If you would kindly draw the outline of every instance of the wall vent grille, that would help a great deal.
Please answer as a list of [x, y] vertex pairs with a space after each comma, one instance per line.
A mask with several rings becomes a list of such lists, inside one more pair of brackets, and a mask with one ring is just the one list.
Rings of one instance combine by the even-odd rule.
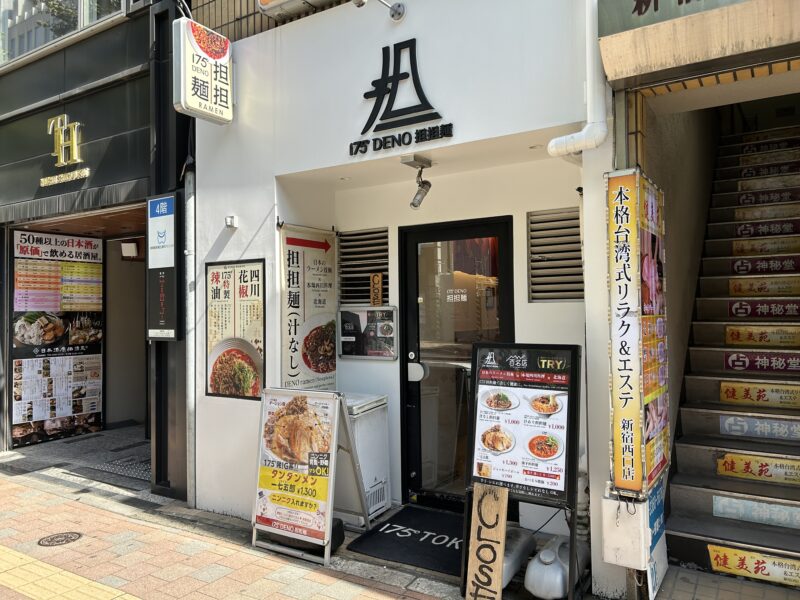
[[388, 304], [389, 296], [389, 259], [388, 228], [347, 232], [339, 232], [338, 237], [339, 250], [338, 254], [339, 266], [338, 264], [340, 304], [344, 306], [351, 305], [362, 305], [370, 303], [370, 274], [375, 273], [383, 273], [383, 304]]
[[580, 215], [578, 207], [559, 209], [528, 212], [529, 284], [529, 302], [541, 301], [580, 300], [584, 299], [584, 288], [580, 230]]

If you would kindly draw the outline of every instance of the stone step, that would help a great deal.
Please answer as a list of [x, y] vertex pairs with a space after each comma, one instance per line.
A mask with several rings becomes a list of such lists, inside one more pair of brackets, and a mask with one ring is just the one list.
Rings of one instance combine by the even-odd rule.
[[761, 440], [757, 441], [731, 437], [689, 434], [682, 437], [674, 443], [678, 472], [687, 474], [738, 481], [742, 480], [758, 483], [765, 486], [779, 486], [800, 495], [800, 447], [796, 444], [778, 444]]
[[740, 179], [748, 179], [762, 177], [769, 177], [782, 176], [800, 173], [800, 161], [794, 160], [771, 163], [755, 164], [750, 164], [742, 166], [720, 167], [715, 169], [714, 174], [714, 178], [717, 182], [722, 181]]
[[738, 348], [742, 347], [753, 348], [760, 348], [789, 349], [800, 348], [800, 324], [767, 322], [763, 323], [746, 323], [695, 321], [692, 325], [692, 337], [694, 345], [701, 346]]
[[776, 486], [766, 486], [743, 480], [729, 480], [677, 473], [670, 481], [671, 510], [673, 515], [722, 518], [791, 530], [800, 530], [800, 497], [793, 489]]
[[724, 297], [720, 298], [696, 298], [696, 318], [701, 321], [743, 321], [760, 323], [767, 320], [783, 322], [791, 322], [800, 321], [800, 300], [796, 299], [776, 298], [739, 298]]
[[707, 240], [704, 243], [705, 257], [742, 257], [761, 256], [770, 257], [777, 254], [790, 254], [795, 253], [800, 254], [800, 235], [777, 236], [753, 239], [741, 238], [731, 238]]
[[800, 125], [792, 125], [787, 126], [729, 135], [721, 136], [719, 144], [721, 148], [734, 144], [748, 144], [796, 137], [800, 137]]
[[785, 219], [800, 218], [800, 202], [791, 202], [765, 205], [742, 207], [733, 207], [711, 208], [709, 212], [709, 224], [714, 223], [739, 222], [755, 221], [767, 219]]
[[757, 255], [752, 257], [738, 256], [723, 256], [702, 258], [701, 274], [705, 276], [720, 275], [781, 274], [800, 273], [800, 254], [774, 254], [770, 255]]
[[684, 376], [687, 405], [706, 406], [717, 404], [721, 406], [769, 408], [795, 410], [800, 410], [800, 381], [772, 378], [760, 378], [754, 374], [750, 377], [746, 377], [747, 374], [739, 373], [725, 375], [711, 375], [692, 373]]
[[724, 222], [708, 223], [707, 228], [707, 239], [746, 238], [754, 238], [793, 235], [800, 232], [800, 218], [777, 218], [771, 219], [752, 220], [739, 222]]
[[718, 147], [718, 157], [724, 157], [756, 154], [777, 151], [786, 150], [794, 148], [800, 148], [800, 137], [790, 137], [786, 137], [754, 142], [746, 142], [726, 145]]
[[[730, 406], [716, 404], [704, 405], [686, 404], [680, 408], [682, 429], [685, 435], [714, 436], [769, 442], [771, 444], [789, 444], [795, 446], [800, 445], [800, 409]], [[800, 489], [796, 495], [800, 503]]]
[[800, 160], [800, 137], [791, 141], [797, 142], [797, 145], [790, 148], [774, 149], [769, 151], [742, 153], [734, 155], [730, 155], [718, 156], [716, 163], [716, 168], [743, 167], [757, 165], [795, 161]]
[[784, 350], [767, 350], [755, 348], [690, 347], [689, 352], [691, 372], [699, 374], [721, 374], [733, 377], [755, 377], [769, 379], [790, 379], [800, 376], [800, 351]]
[[727, 179], [718, 179], [713, 182], [713, 193], [752, 192], [785, 188], [792, 188], [800, 186], [800, 174], [794, 173], [789, 174], [776, 174], [764, 176], [756, 174], [752, 176], [744, 177], [735, 177]]
[[699, 281], [699, 296], [704, 297], [787, 297], [791, 298], [800, 296], [800, 275], [794, 274], [782, 274], [778, 275], [740, 275], [718, 276], [700, 276]]
[[800, 201], [800, 187], [790, 188], [777, 187], [770, 189], [763, 189], [755, 191], [739, 191], [716, 193], [712, 195], [712, 208], [737, 207], [750, 206]]

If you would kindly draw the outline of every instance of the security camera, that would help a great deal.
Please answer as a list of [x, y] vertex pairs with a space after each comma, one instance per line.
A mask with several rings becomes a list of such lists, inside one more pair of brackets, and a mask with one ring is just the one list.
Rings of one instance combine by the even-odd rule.
[[364, 6], [366, 5], [368, 0], [352, 0], [352, 2], [355, 6], [359, 8]]

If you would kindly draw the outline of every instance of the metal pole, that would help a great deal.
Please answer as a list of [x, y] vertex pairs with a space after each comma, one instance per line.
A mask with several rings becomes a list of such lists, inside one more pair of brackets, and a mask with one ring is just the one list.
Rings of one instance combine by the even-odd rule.
[[196, 371], [195, 304], [196, 288], [195, 277], [196, 273], [195, 260], [195, 176], [194, 167], [191, 163], [187, 167], [184, 184], [185, 191], [184, 208], [184, 266], [186, 290], [185, 319], [186, 379], [186, 413], [187, 501], [189, 508], [196, 508]]

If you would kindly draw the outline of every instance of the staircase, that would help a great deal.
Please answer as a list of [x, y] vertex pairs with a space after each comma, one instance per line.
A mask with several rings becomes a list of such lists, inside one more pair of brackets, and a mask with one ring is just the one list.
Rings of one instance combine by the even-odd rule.
[[[675, 458], [677, 472], [670, 481], [671, 514], [667, 522], [667, 542], [670, 558], [683, 564], [763, 580], [781, 570], [782, 560], [800, 561], [800, 126], [724, 137], [720, 144], [693, 326], [688, 373], [685, 378], [686, 403], [680, 409], [683, 436], [676, 442]], [[759, 554], [774, 558], [759, 564]]]

